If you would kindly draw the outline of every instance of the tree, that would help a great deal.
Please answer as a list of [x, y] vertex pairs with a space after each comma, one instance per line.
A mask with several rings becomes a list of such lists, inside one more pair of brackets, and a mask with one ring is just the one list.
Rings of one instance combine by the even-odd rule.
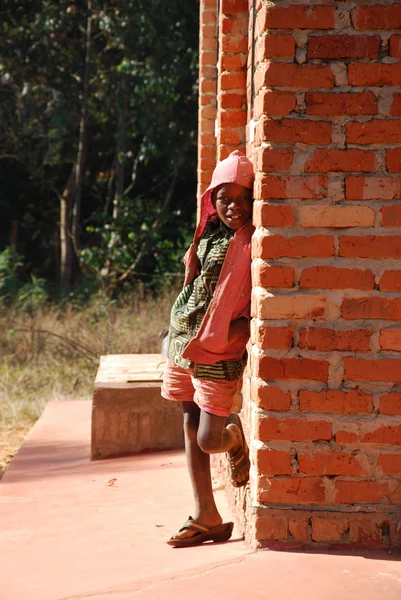
[[[0, 184], [7, 194], [5, 204], [10, 217], [22, 221], [30, 210], [28, 196], [40, 196], [45, 215], [46, 248], [62, 252], [58, 270], [63, 282], [68, 285], [75, 250], [78, 260], [87, 265], [90, 253], [104, 260], [116, 280], [128, 281], [137, 272], [150, 272], [158, 262], [157, 255], [170, 253], [175, 261], [175, 251], [193, 222], [195, 181], [197, 100], [196, 78], [197, 64], [198, 4], [181, 0], [121, 0], [54, 3], [49, 0], [28, 0], [22, 4], [13, 0], [4, 0], [1, 8], [0, 71], [0, 100], [5, 99], [0, 108], [0, 142], [5, 151], [0, 156]], [[9, 169], [19, 174], [18, 181], [3, 181]], [[17, 191], [20, 198], [15, 216], [13, 197]], [[116, 261], [115, 256], [121, 249], [126, 261]], [[32, 216], [35, 228], [39, 221], [33, 209]], [[21, 192], [21, 179], [27, 188]], [[137, 228], [126, 232], [127, 226]]]

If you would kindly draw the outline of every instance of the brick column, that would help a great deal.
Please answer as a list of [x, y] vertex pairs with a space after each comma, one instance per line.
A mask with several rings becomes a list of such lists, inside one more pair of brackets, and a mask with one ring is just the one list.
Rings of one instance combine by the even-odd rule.
[[220, 4], [219, 43], [219, 55], [218, 64], [219, 68], [218, 85], [217, 145], [218, 160], [224, 159], [234, 150], [239, 149], [245, 152], [245, 128], [247, 120], [246, 75], [246, 70], [248, 51], [248, 0], [221, 0]]
[[218, 49], [218, 0], [200, 0], [200, 33], [199, 56], [199, 91], [198, 140], [198, 211], [200, 197], [210, 182], [213, 170], [216, 164], [216, 147], [215, 124], [217, 116], [217, 71]]
[[256, 1], [255, 90], [255, 163], [257, 171], [255, 194], [254, 278], [252, 348], [252, 470], [246, 539], [264, 546], [388, 547], [401, 545], [400, 514], [401, 492], [401, 234], [401, 173], [401, 5], [330, 2], [295, 4]]

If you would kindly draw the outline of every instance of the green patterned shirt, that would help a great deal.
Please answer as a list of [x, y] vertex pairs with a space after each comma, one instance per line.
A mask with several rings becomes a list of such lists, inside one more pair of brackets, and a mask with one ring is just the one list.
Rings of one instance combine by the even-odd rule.
[[[220, 220], [215, 220], [208, 223], [198, 245], [197, 252], [200, 265], [200, 274], [182, 290], [173, 305], [171, 312], [167, 357], [182, 368], [187, 369], [193, 364], [182, 356], [185, 348], [198, 332], [216, 287], [224, 260], [234, 231], [225, 226]], [[220, 361], [211, 365], [205, 365], [197, 364], [193, 365], [195, 377], [199, 378], [231, 380], [241, 377], [245, 364], [245, 358], [240, 361]]]

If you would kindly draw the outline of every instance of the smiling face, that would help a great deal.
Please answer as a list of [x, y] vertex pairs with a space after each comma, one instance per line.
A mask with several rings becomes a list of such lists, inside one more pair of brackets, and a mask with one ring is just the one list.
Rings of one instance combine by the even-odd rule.
[[244, 226], [252, 217], [252, 190], [235, 183], [226, 183], [215, 189], [212, 195], [212, 200], [219, 217], [224, 224], [231, 229], [237, 230]]

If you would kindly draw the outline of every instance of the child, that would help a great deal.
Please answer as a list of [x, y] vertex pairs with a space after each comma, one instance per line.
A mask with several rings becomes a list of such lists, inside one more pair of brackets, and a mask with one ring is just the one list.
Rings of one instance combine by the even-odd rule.
[[240, 151], [235, 151], [215, 167], [211, 184], [202, 197], [200, 220], [195, 233], [194, 240], [184, 258], [186, 269], [183, 289], [172, 307], [167, 352], [167, 363], [162, 386], [162, 396], [168, 399], [181, 401], [183, 408], [186, 457], [195, 501], [195, 511], [180, 530], [167, 543], [172, 546], [193, 546], [208, 541], [226, 541], [232, 536], [233, 523], [223, 523], [214, 500], [210, 468], [210, 454], [226, 452], [232, 484], [237, 487], [246, 485], [249, 475], [249, 453], [238, 414], [231, 413], [235, 398], [241, 389], [243, 371], [246, 361], [246, 345], [249, 338], [249, 323], [251, 284], [250, 274], [252, 223], [252, 191], [254, 176], [251, 162]]

